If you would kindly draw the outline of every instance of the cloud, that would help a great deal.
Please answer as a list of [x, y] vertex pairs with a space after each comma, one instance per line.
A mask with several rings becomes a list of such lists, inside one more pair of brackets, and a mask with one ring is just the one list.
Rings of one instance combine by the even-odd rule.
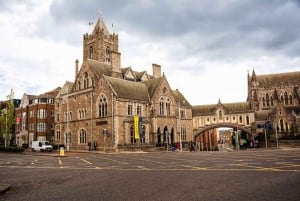
[[[0, 51], [0, 76], [6, 83], [0, 87], [1, 94], [8, 92], [10, 87], [16, 88], [21, 93], [14, 93], [19, 96], [23, 93], [41, 93], [61, 85], [67, 80], [74, 81], [74, 59], [82, 60], [82, 35], [86, 32], [90, 33], [94, 27], [87, 24], [92, 21], [95, 23], [101, 12], [108, 28], [119, 34], [119, 46], [122, 57], [122, 66], [132, 66], [134, 70], [146, 70], [152, 74], [151, 63], [162, 64], [162, 71], [166, 74], [172, 88], [181, 90], [192, 104], [217, 103], [219, 97], [222, 102], [243, 101], [247, 99], [247, 72], [255, 68], [256, 74], [275, 73], [300, 70], [300, 1], [294, 0], [271, 0], [267, 1], [255, 0], [238, 1], [234, 0], [204, 0], [200, 3], [195, 0], [180, 0], [176, 1], [168, 0], [134, 0], [130, 1], [120, 0], [84, 0], [49, 0], [41, 2], [30, 0], [20, 2], [13, 0], [11, 1], [0, 1], [0, 42], [3, 47]], [[115, 24], [113, 29], [110, 24]]]

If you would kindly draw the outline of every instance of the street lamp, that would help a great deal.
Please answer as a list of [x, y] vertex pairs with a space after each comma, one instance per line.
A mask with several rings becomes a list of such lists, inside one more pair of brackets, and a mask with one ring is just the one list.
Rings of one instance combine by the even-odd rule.
[[166, 137], [166, 143], [167, 153], [168, 151], [168, 131], [166, 129], [165, 133]]
[[6, 107], [5, 109], [4, 107], [3, 112], [5, 114], [6, 120], [5, 135], [4, 134], [5, 142], [5, 147], [7, 147], [7, 136], [8, 132], [7, 128], [8, 130], [7, 119], [7, 115], [8, 111]]
[[180, 123], [181, 119], [181, 113], [180, 109], [181, 111], [180, 104], [180, 100], [178, 106], [179, 104], [179, 135], [180, 149], [181, 153], [182, 151], [182, 134], [181, 121]]

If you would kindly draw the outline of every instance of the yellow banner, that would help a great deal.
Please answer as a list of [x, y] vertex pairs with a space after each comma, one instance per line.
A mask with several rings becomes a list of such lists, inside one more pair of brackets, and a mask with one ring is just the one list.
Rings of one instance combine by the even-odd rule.
[[134, 131], [135, 139], [139, 139], [139, 116], [134, 116]]

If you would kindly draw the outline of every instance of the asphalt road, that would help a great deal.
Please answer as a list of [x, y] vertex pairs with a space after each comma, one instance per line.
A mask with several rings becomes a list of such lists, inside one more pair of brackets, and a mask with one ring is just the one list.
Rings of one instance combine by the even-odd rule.
[[300, 149], [289, 149], [287, 150], [269, 150], [226, 152], [200, 152], [168, 153], [164, 152], [146, 153], [66, 153], [64, 158], [55, 153], [37, 153], [27, 152], [23, 154], [14, 154], [0, 153], [0, 183], [12, 184], [10, 190], [1, 196], [0, 201], [16, 201], [73, 200], [91, 200], [138, 201], [147, 200], [163, 201], [224, 200], [228, 201], [232, 200], [289, 201], [298, 201], [300, 197]]

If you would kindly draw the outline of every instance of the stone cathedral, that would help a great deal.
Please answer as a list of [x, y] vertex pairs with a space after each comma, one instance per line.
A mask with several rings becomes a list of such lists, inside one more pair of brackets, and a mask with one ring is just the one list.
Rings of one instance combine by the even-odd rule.
[[140, 72], [128, 67], [121, 67], [121, 53], [119, 52], [118, 35], [114, 33], [109, 32], [102, 18], [100, 16], [93, 29], [92, 33], [83, 35], [83, 62], [79, 68], [79, 61], [75, 60], [75, 78], [74, 82], [66, 82], [56, 97], [55, 106], [55, 123], [54, 142], [58, 144], [65, 144], [67, 149], [86, 149], [88, 145], [92, 144], [102, 149], [108, 148], [115, 149], [142, 147], [144, 148], [163, 147], [179, 142], [184, 143], [193, 140], [192, 131], [192, 107], [179, 90], [173, 90], [169, 85], [167, 78], [161, 70], [161, 66], [157, 64], [152, 65], [153, 70], [152, 75], [144, 71]]

